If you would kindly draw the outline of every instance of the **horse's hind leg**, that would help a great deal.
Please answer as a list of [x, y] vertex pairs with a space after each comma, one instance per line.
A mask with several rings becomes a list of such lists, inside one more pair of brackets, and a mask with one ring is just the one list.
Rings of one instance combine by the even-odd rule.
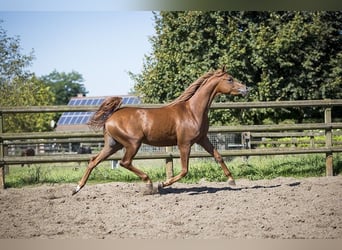
[[228, 179], [228, 183], [231, 185], [235, 185], [235, 181], [231, 173], [225, 163], [222, 157], [212, 144], [206, 135], [203, 139], [197, 142], [200, 145], [209, 153], [211, 154], [220, 165], [225, 174]]
[[105, 143], [104, 147], [100, 152], [100, 153], [95, 156], [91, 157], [86, 170], [83, 176], [75, 190], [73, 190], [72, 195], [73, 195], [79, 192], [81, 188], [83, 188], [87, 181], [93, 169], [101, 162], [119, 150], [122, 149], [123, 146], [115, 141], [114, 139], [109, 136], [111, 135], [106, 134], [105, 137]]
[[139, 143], [134, 143], [136, 144], [129, 145], [125, 147], [125, 152], [124, 156], [120, 162], [120, 165], [136, 174], [146, 185], [146, 190], [142, 193], [146, 195], [149, 194], [153, 194], [157, 192], [157, 191], [153, 189], [153, 184], [151, 180], [147, 174], [133, 166], [132, 163], [133, 158], [136, 154], [141, 144]]

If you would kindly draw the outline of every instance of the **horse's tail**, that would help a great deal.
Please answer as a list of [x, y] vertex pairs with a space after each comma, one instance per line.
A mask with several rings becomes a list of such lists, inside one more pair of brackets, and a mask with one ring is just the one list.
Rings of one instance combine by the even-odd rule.
[[112, 113], [119, 109], [122, 103], [122, 98], [120, 97], [109, 97], [104, 100], [104, 101], [88, 122], [87, 125], [95, 129], [98, 128], [103, 128], [104, 125], [106, 121]]

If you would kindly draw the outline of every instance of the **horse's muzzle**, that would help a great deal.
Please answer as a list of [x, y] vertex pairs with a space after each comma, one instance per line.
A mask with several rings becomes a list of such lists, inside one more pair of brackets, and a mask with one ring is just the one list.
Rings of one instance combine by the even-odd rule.
[[238, 89], [241, 95], [245, 96], [250, 92], [252, 88], [250, 87], [244, 87], [246, 88], [242, 88]]

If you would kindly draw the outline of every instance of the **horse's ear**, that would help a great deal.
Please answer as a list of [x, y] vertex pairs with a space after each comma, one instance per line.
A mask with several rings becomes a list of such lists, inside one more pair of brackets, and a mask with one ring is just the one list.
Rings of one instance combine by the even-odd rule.
[[222, 69], [222, 73], [223, 71], [225, 74], [226, 70], [226, 65], [223, 65]]

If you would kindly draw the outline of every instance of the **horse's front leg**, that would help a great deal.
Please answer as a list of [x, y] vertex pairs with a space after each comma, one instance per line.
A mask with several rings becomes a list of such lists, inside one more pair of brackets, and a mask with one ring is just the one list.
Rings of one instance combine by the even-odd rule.
[[235, 185], [235, 181], [231, 173], [225, 163], [222, 157], [217, 150], [212, 144], [208, 138], [209, 137], [205, 136], [200, 141], [196, 142], [203, 147], [209, 154], [211, 154], [220, 165], [225, 174], [228, 179], [228, 184], [231, 185]]
[[179, 174], [163, 182], [158, 185], [158, 188], [162, 188], [166, 186], [169, 186], [178, 181], [182, 178], [187, 175], [188, 171], [189, 158], [191, 147], [191, 145], [187, 144], [185, 145], [179, 145], [181, 164], [181, 170]]

